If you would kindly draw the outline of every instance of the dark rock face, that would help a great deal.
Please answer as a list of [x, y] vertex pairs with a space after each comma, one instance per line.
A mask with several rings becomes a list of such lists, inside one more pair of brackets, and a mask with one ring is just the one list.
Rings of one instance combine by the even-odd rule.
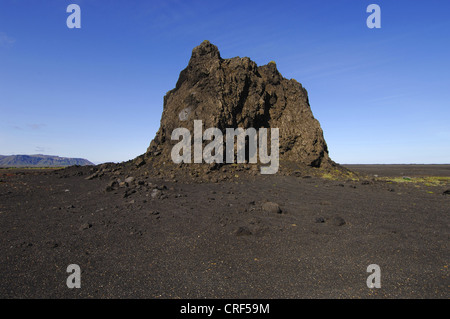
[[174, 89], [168, 92], [164, 98], [164, 105], [160, 128], [144, 156], [145, 159], [158, 158], [162, 161], [171, 161], [171, 149], [178, 141], [171, 141], [172, 130], [183, 127], [193, 132], [194, 120], [203, 120], [203, 130], [212, 127], [218, 128], [223, 132], [228, 128], [279, 128], [279, 147], [280, 161], [286, 160], [316, 167], [326, 167], [332, 163], [328, 156], [327, 146], [319, 122], [314, 118], [310, 108], [307, 92], [295, 79], [284, 79], [278, 71], [274, 62], [259, 67], [247, 57], [241, 58], [222, 59], [217, 46], [205, 41], [192, 50], [192, 55], [188, 65], [181, 73]]

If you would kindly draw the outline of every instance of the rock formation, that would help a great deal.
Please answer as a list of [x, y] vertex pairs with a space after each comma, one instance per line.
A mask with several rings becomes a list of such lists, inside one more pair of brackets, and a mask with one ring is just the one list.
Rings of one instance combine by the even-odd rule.
[[320, 125], [311, 112], [307, 92], [300, 83], [293, 79], [288, 80], [279, 73], [274, 62], [260, 66], [248, 58], [237, 57], [226, 59], [221, 58], [218, 48], [206, 40], [194, 49], [187, 67], [181, 72], [175, 87], [165, 95], [160, 127], [145, 154], [134, 161], [139, 165], [149, 161], [161, 163], [171, 161], [171, 149], [178, 142], [171, 140], [172, 130], [183, 126], [193, 132], [193, 120], [202, 120], [204, 129], [212, 127], [218, 128], [224, 132], [226, 128], [279, 128], [279, 146], [280, 162], [287, 161], [310, 167], [328, 167], [335, 164], [329, 159], [327, 147]]

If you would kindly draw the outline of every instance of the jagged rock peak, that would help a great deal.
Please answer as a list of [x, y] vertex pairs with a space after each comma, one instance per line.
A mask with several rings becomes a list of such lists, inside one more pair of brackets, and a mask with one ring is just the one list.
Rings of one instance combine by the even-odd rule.
[[219, 50], [218, 49], [215, 45], [210, 43], [208, 40], [204, 40], [201, 44], [193, 49], [191, 59], [204, 58], [210, 58], [221, 59]]
[[280, 144], [280, 161], [285, 160], [315, 167], [323, 167], [333, 163], [328, 156], [328, 151], [319, 122], [314, 117], [310, 108], [307, 92], [297, 80], [288, 80], [281, 75], [274, 61], [260, 67], [248, 57], [221, 58], [218, 47], [206, 40], [192, 50], [192, 55], [187, 67], [181, 72], [175, 88], [168, 92], [165, 96], [160, 128], [145, 154], [146, 159], [158, 159], [162, 162], [170, 161], [171, 148], [178, 142], [171, 140], [171, 134], [175, 128], [185, 127], [192, 132], [194, 120], [202, 120], [203, 129], [214, 127], [223, 131], [227, 128], [279, 128]]

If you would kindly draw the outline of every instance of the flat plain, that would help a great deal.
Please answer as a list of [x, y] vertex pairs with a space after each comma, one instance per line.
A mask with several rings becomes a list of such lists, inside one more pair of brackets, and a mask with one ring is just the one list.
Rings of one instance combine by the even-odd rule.
[[[111, 176], [86, 179], [92, 172], [92, 167], [72, 167], [60, 170], [0, 169], [0, 298], [449, 298], [449, 268], [450, 165], [347, 165], [346, 167], [361, 174], [360, 178], [342, 180], [315, 176], [238, 176], [228, 181], [196, 183], [168, 180], [158, 176], [136, 176], [116, 187], [111, 187]], [[70, 289], [66, 286], [67, 268], [72, 263], [81, 267], [81, 289]], [[367, 266], [378, 264], [381, 270], [381, 289], [369, 289], [366, 284]], [[124, 180], [129, 176], [119, 171], [115, 177]], [[276, 209], [266, 202], [275, 203]]]

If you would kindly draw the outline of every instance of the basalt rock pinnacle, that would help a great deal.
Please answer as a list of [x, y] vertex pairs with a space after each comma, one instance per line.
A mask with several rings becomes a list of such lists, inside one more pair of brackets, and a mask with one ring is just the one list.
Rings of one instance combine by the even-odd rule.
[[202, 120], [203, 129], [213, 127], [218, 128], [224, 132], [226, 128], [279, 128], [279, 153], [280, 161], [289, 161], [312, 167], [326, 167], [333, 163], [328, 156], [328, 151], [319, 122], [314, 118], [309, 103], [307, 92], [300, 83], [293, 79], [288, 80], [280, 74], [274, 61], [260, 67], [247, 57], [222, 58], [217, 47], [208, 41], [203, 41], [200, 45], [194, 48], [188, 65], [180, 74], [175, 87], [165, 95], [160, 127], [143, 157], [146, 159], [157, 158], [161, 161], [171, 161], [171, 149], [178, 142], [171, 140], [172, 130], [183, 126], [193, 132], [194, 120]]

